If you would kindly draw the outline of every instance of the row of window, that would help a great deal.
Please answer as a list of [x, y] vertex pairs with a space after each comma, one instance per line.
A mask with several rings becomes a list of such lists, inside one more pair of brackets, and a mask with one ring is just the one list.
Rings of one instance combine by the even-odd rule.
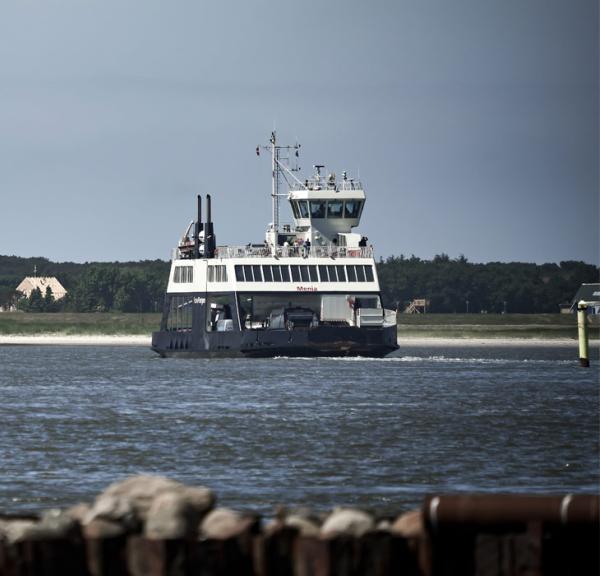
[[176, 266], [174, 272], [173, 282], [177, 283], [189, 283], [193, 282], [193, 266]]
[[207, 278], [208, 282], [227, 282], [227, 270], [225, 265], [209, 265], [208, 267]]
[[[257, 265], [235, 265], [236, 280], [242, 282], [374, 282], [373, 266], [367, 265]], [[228, 282], [227, 270], [225, 265], [208, 265], [207, 282]], [[174, 283], [193, 283], [193, 266], [176, 266], [174, 272]]]
[[367, 282], [375, 281], [372, 265], [271, 265], [235, 265], [236, 280], [240, 282]]
[[359, 218], [363, 200], [293, 200], [291, 204], [293, 212], [295, 218], [309, 218], [313, 219], [320, 218], [344, 218], [355, 219]]

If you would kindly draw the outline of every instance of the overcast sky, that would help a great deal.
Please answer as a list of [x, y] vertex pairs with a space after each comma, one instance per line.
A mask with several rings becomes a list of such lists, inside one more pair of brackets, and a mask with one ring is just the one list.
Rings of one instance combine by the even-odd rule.
[[[413, 255], [428, 259], [441, 252], [478, 262], [499, 261], [554, 262], [573, 259], [599, 264], [599, 63], [598, 0], [277, 0], [202, 1], [198, 0], [1, 0], [0, 5], [0, 254], [42, 256], [61, 261], [166, 259], [195, 212], [195, 194], [212, 193], [217, 244], [261, 242], [270, 219], [270, 164], [267, 156], [255, 157], [256, 144], [266, 144], [274, 126], [281, 142], [302, 143], [301, 166], [308, 175], [315, 163], [326, 164], [328, 170], [360, 175], [368, 197], [359, 231], [369, 237], [378, 256]], [[285, 205], [281, 222], [291, 221], [291, 213]]]

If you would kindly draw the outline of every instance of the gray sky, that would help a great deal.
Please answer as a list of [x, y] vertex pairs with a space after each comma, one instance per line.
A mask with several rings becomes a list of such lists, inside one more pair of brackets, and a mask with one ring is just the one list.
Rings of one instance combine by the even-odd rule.
[[[598, 0], [345, 0], [250, 0], [207, 2], [184, 0], [2, 0], [0, 7], [0, 254], [46, 257], [63, 261], [166, 259], [195, 212], [195, 193], [211, 193], [218, 244], [261, 242], [270, 217], [270, 165], [267, 157], [254, 155], [256, 144], [266, 144], [274, 126], [281, 141], [302, 143], [301, 165], [307, 175], [317, 162], [336, 172], [360, 173], [368, 198], [359, 232], [368, 235], [378, 257], [403, 254], [429, 258], [441, 252], [478, 262], [501, 261], [555, 262], [576, 258], [599, 264], [599, 164]], [[285, 205], [281, 221], [291, 221], [291, 213]]]

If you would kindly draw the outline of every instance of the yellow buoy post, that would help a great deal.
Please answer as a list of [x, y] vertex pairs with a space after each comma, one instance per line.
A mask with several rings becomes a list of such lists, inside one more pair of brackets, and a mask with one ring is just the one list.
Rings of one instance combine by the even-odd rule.
[[583, 300], [578, 302], [577, 312], [578, 324], [579, 353], [580, 365], [583, 367], [590, 367], [589, 358], [588, 329], [587, 322], [587, 303]]

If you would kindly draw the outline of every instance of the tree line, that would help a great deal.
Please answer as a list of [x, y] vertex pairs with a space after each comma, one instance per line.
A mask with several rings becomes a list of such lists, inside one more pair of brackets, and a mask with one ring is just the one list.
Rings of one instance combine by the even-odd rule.
[[[23, 311], [52, 312], [107, 312], [111, 311], [134, 312], [161, 312], [168, 278], [170, 263], [160, 260], [118, 263], [54, 263], [44, 258], [21, 258], [13, 256], [0, 256], [0, 305], [6, 308], [12, 305]], [[38, 289], [34, 290], [28, 298], [23, 298], [15, 289], [26, 276], [32, 276], [35, 268], [37, 276], [55, 276], [67, 291], [67, 295], [57, 302], [48, 288], [44, 294]]]
[[[599, 282], [599, 267], [578, 261], [541, 264], [510, 262], [470, 263], [463, 255], [454, 260], [444, 253], [428, 261], [417, 257], [393, 256], [376, 263], [385, 306], [403, 310], [414, 299], [426, 299], [428, 303], [427, 311], [433, 313], [487, 312], [492, 313], [551, 313], [559, 311], [559, 305], [571, 301], [581, 283]], [[160, 260], [118, 263], [54, 263], [44, 258], [21, 258], [14, 256], [0, 256], [0, 306], [16, 305], [24, 311], [123, 312], [161, 312], [171, 263]], [[36, 291], [28, 298], [20, 298], [15, 289], [24, 277], [33, 275], [34, 265], [39, 276], [56, 276], [69, 293], [63, 300], [55, 301], [51, 293]]]
[[464, 255], [454, 260], [444, 253], [429, 260], [423, 260], [417, 257], [394, 256], [380, 261], [377, 267], [384, 301], [388, 307], [392, 306], [402, 310], [414, 299], [424, 299], [428, 301], [427, 311], [433, 313], [557, 313], [561, 304], [570, 303], [581, 284], [599, 282], [599, 267], [579, 261], [566, 261], [542, 264], [511, 262], [470, 263]]

